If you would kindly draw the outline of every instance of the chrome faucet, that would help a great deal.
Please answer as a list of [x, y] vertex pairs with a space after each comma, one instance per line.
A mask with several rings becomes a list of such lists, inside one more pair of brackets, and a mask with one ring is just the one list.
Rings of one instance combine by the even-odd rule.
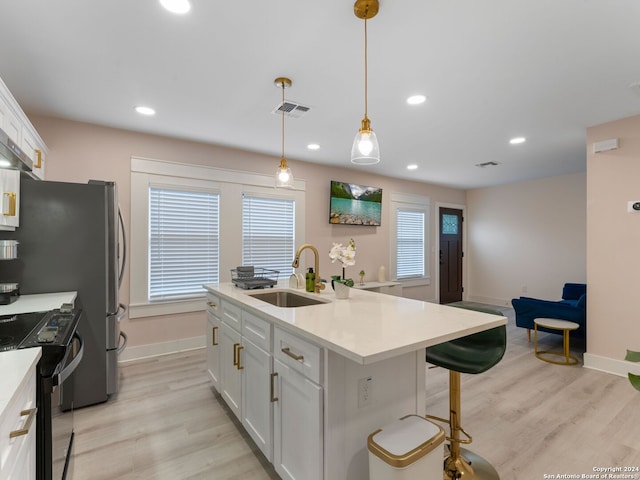
[[319, 272], [319, 256], [318, 251], [313, 245], [309, 244], [302, 244], [298, 249], [295, 255], [292, 265], [293, 268], [299, 268], [299, 259], [301, 254], [303, 250], [307, 249], [311, 249], [314, 254], [315, 258], [315, 271], [314, 292], [318, 293], [326, 287], [322, 282]]

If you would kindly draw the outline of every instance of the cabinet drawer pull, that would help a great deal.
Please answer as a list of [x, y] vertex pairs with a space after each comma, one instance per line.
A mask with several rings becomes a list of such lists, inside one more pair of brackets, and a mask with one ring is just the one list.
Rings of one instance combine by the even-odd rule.
[[286, 348], [282, 348], [281, 350], [283, 353], [297, 361], [301, 361], [301, 363], [304, 359], [304, 356], [302, 355], [298, 355], [294, 353], [291, 352], [289, 347], [284, 347]]
[[42, 167], [42, 151], [39, 149], [34, 149], [35, 153], [37, 157], [37, 161], [35, 165], [34, 164], [34, 168], [38, 168], [38, 169]]
[[4, 195], [6, 196], [7, 202], [6, 206], [3, 209], [3, 215], [8, 216], [15, 217], [17, 208], [16, 209], [17, 198], [17, 194], [14, 192], [5, 192]]
[[243, 370], [244, 368], [245, 367], [241, 365], [241, 350], [245, 347], [241, 345], [238, 345], [237, 352], [237, 369], [239, 370]]
[[217, 308], [217, 304], [213, 302], [209, 301], [208, 300], [207, 305], [212, 308]]
[[233, 364], [234, 366], [238, 366], [239, 362], [238, 347], [241, 345], [238, 343], [234, 343], [233, 348]]
[[19, 436], [26, 435], [28, 434], [32, 423], [37, 413], [37, 408], [31, 408], [31, 409], [20, 411], [20, 417], [28, 415], [28, 417], [26, 421], [23, 429], [16, 430], [10, 432], [9, 437], [11, 438], [15, 438]]
[[270, 400], [272, 403], [278, 401], [278, 397], [275, 397], [275, 390], [274, 381], [278, 374], [277, 372], [274, 372], [270, 374], [271, 378], [270, 387]]
[[216, 326], [212, 327], [212, 346], [218, 346], [217, 336], [217, 332], [218, 328], [219, 327]]

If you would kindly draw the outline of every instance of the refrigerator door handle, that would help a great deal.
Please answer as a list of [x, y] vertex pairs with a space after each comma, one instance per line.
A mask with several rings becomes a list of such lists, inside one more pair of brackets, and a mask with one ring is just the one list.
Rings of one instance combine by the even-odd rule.
[[128, 340], [126, 333], [121, 331], [120, 334], [120, 338], [124, 340], [123, 341], [121, 345], [119, 343], [117, 350], [117, 355], [119, 355], [125, 350]]
[[124, 222], [122, 214], [120, 207], [118, 207], [118, 216], [121, 228], [122, 234], [123, 243], [122, 260], [121, 268], [119, 273], [118, 280], [118, 287], [121, 287], [125, 269], [127, 257], [127, 244], [125, 228]]
[[124, 304], [120, 303], [119, 302], [118, 311], [116, 314], [116, 320], [119, 322], [125, 317], [128, 311], [128, 309]]

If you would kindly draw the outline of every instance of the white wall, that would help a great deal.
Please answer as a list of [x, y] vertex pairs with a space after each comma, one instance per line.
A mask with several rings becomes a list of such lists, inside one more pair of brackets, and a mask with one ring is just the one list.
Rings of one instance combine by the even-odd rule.
[[[587, 209], [588, 215], [587, 232], [588, 246], [587, 255], [589, 294], [587, 305], [588, 328], [587, 333], [588, 353], [585, 357], [585, 365], [625, 375], [629, 370], [640, 374], [640, 365], [623, 361], [627, 349], [640, 351], [640, 315], [637, 296], [640, 285], [640, 213], [627, 213], [627, 201], [640, 200], [640, 115], [593, 127], [587, 129], [587, 164], [588, 186]], [[614, 138], [619, 139], [619, 149], [593, 154], [592, 143]]]
[[[335, 168], [288, 159], [295, 177], [306, 181], [307, 192], [305, 210], [306, 219], [305, 238], [297, 243], [308, 241], [316, 246], [320, 253], [320, 272], [324, 278], [341, 273], [340, 266], [331, 263], [328, 255], [332, 242], [346, 242], [353, 237], [357, 246], [356, 265], [348, 268], [347, 275], [357, 280], [359, 270], [364, 269], [366, 273], [365, 280], [376, 280], [379, 265], [389, 266], [390, 200], [393, 191], [430, 197], [432, 206], [438, 202], [464, 204], [465, 191], [422, 183], [395, 179], [372, 174], [365, 168]], [[84, 182], [92, 178], [116, 181], [126, 227], [130, 225], [130, 203], [131, 185], [130, 162], [133, 156], [273, 175], [279, 163], [279, 158], [236, 149], [104, 127], [44, 116], [30, 115], [31, 120], [48, 147], [47, 180]], [[130, 319], [123, 320], [122, 328], [130, 338], [125, 357], [143, 346], [150, 346], [145, 351], [149, 354], [168, 352], [198, 344], [204, 333], [205, 315], [204, 311]], [[347, 226], [329, 224], [329, 197], [330, 179], [380, 187], [383, 191], [382, 223], [380, 227]], [[406, 296], [428, 301], [436, 298], [434, 281], [429, 285], [405, 289]], [[121, 301], [129, 304], [130, 277], [127, 269], [121, 290]], [[434, 245], [434, 224], [436, 217], [432, 211], [430, 229], [431, 235], [430, 242]], [[306, 254], [300, 266], [313, 265], [312, 255]], [[350, 167], [346, 145], [345, 167]], [[433, 251], [430, 276], [434, 278]]]
[[586, 282], [586, 174], [582, 173], [547, 178], [495, 187], [467, 191], [467, 262], [468, 267], [465, 299], [500, 305], [509, 305], [512, 298], [523, 296], [554, 300], [560, 299], [563, 283], [568, 282]]

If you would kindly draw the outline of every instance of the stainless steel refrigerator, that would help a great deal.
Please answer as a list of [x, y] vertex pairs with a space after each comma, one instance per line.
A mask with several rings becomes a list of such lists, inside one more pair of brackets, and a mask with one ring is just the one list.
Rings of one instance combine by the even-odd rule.
[[126, 243], [122, 218], [118, 207], [117, 190], [115, 182], [91, 181], [87, 184], [39, 181], [23, 177], [21, 181], [20, 202], [20, 225], [15, 232], [0, 232], [0, 238], [18, 240], [18, 259], [0, 264], [0, 278], [2, 282], [18, 282], [21, 295], [53, 292], [78, 291], [78, 299], [85, 313], [78, 327], [85, 344], [84, 357], [75, 372], [75, 387], [73, 398], [62, 396], [63, 410], [81, 407], [103, 402], [118, 391], [118, 355], [126, 347], [126, 335], [120, 329], [120, 320], [126, 313], [126, 307], [119, 302], [118, 294], [126, 259]]

